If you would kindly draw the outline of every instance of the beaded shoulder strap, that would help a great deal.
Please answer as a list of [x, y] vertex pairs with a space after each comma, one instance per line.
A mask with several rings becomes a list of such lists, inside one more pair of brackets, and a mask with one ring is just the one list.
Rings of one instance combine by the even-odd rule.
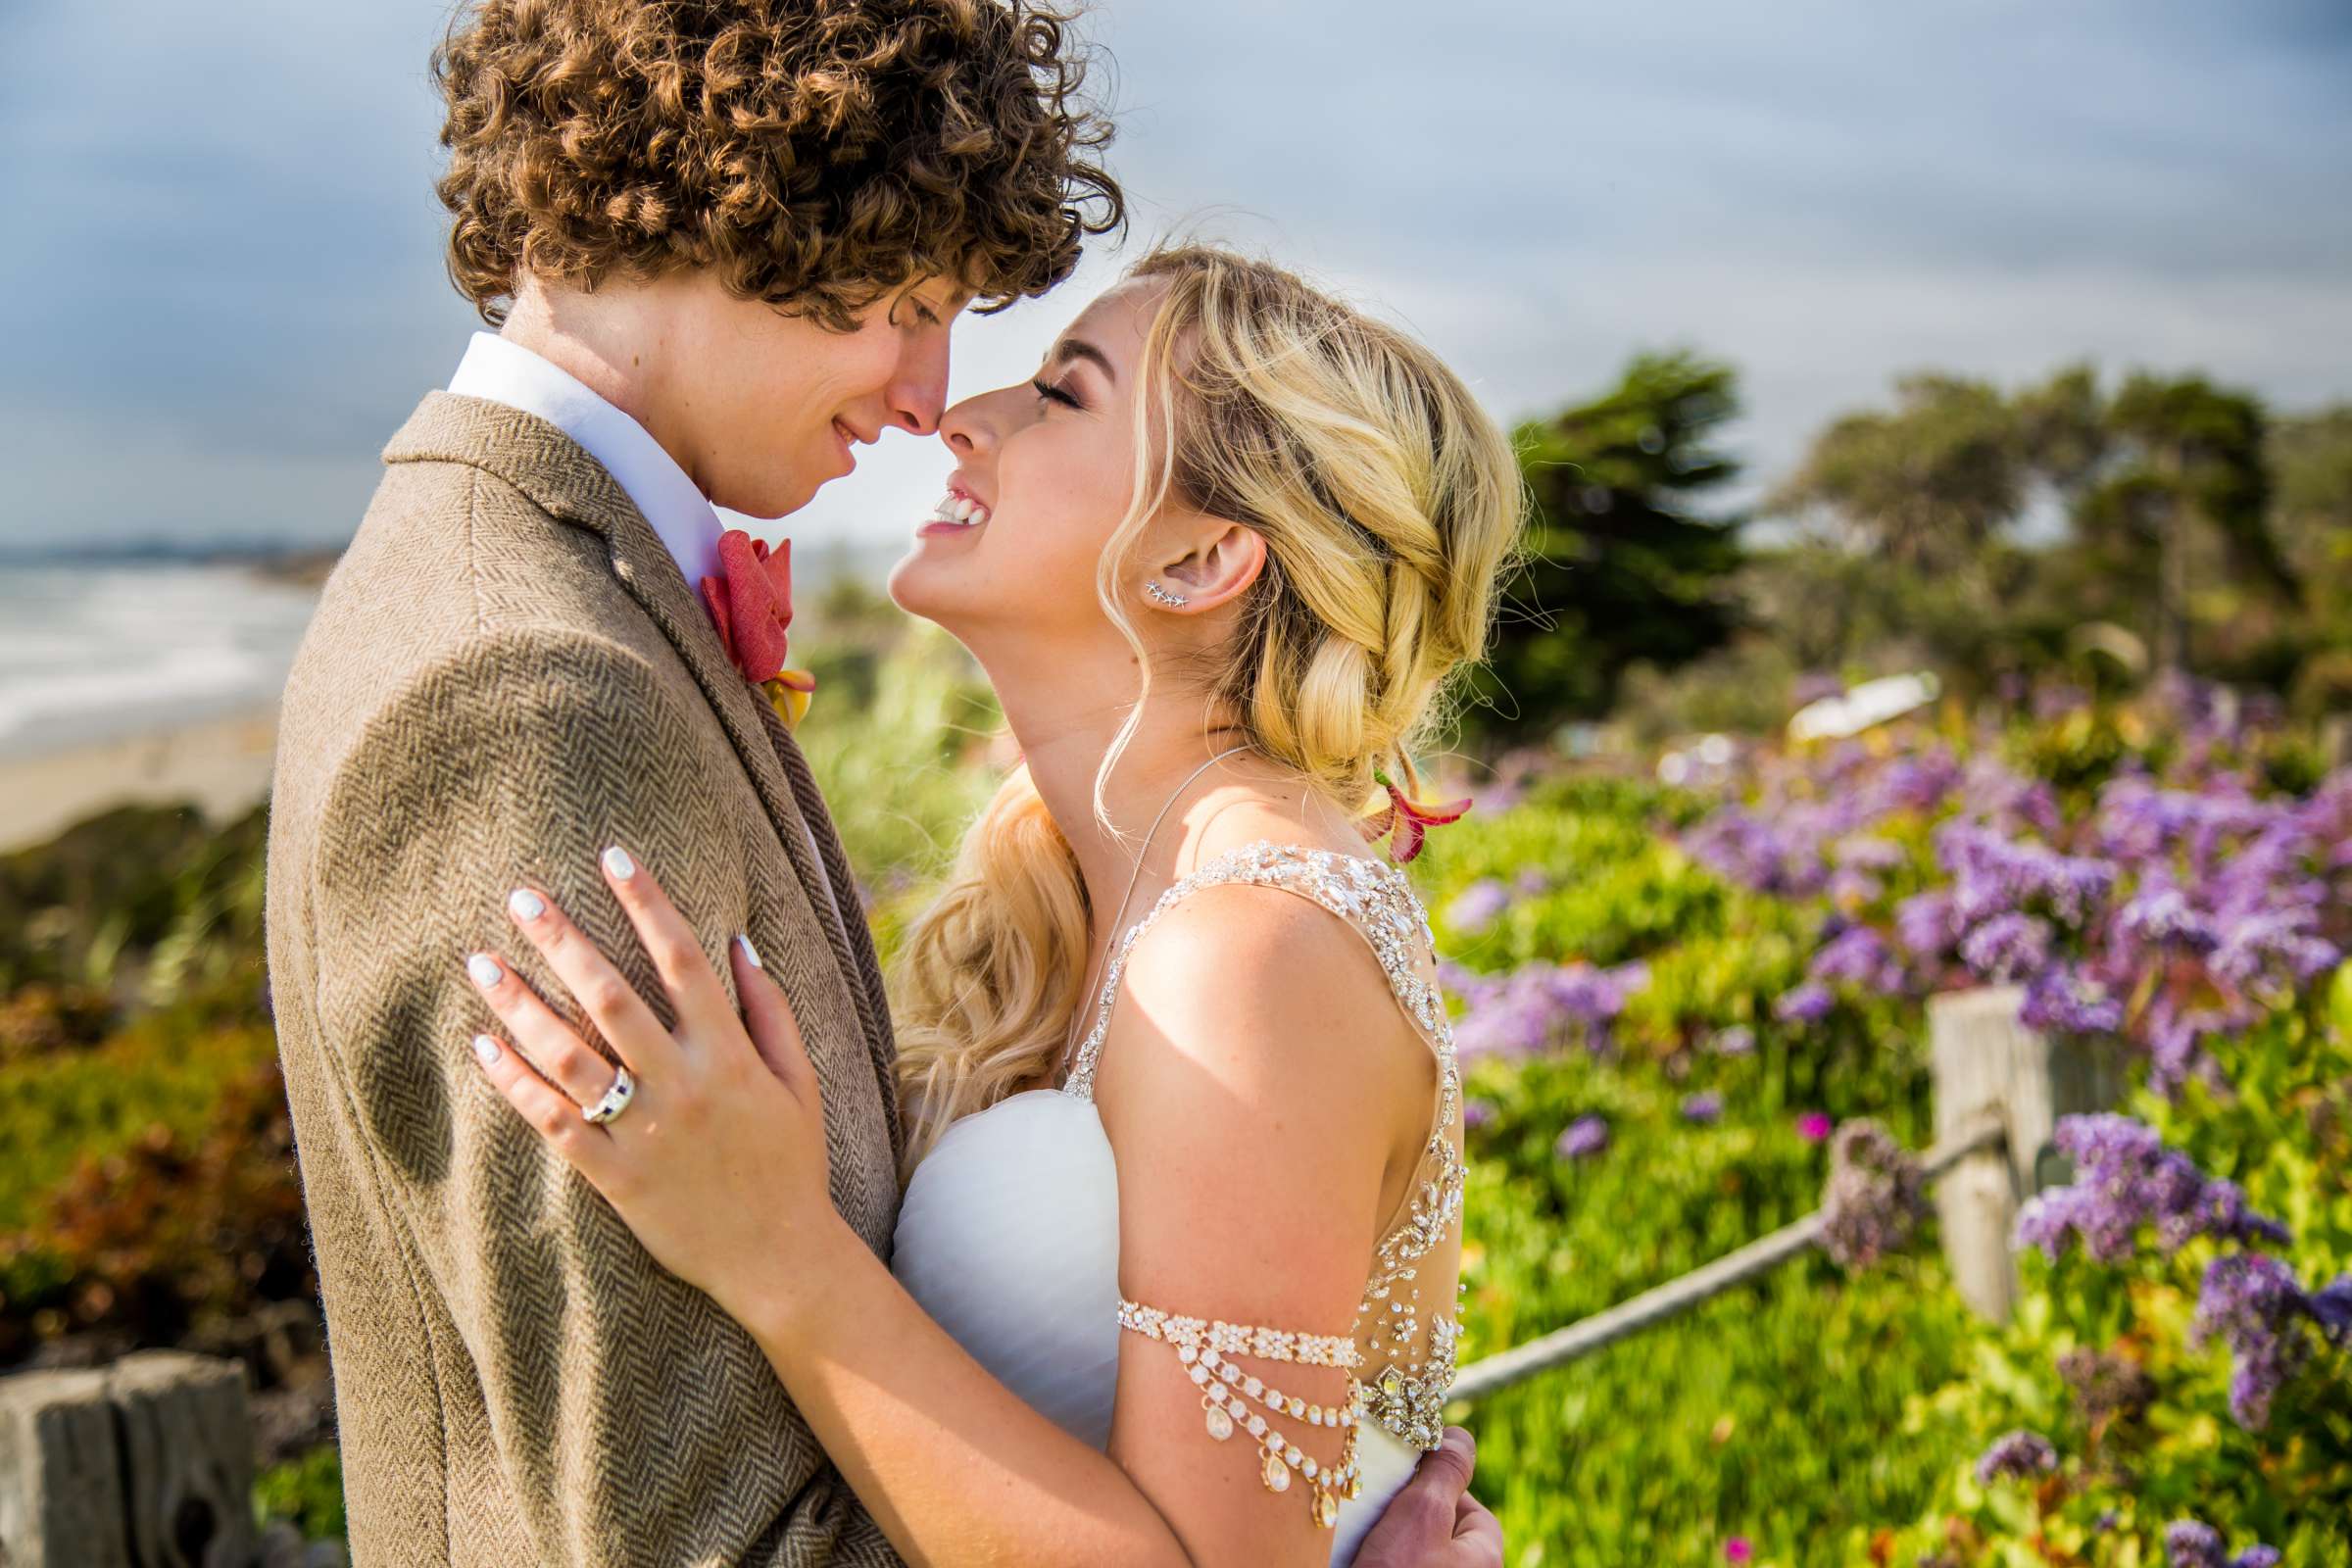
[[1403, 873], [1382, 861], [1334, 852], [1260, 841], [1220, 856], [1172, 885], [1121, 937], [1103, 973], [1092, 1027], [1075, 1054], [1063, 1092], [1091, 1101], [1096, 1068], [1127, 963], [1137, 942], [1169, 908], [1204, 887], [1235, 883], [1279, 887], [1318, 903], [1352, 925], [1370, 943], [1400, 1005], [1419, 1025], [1446, 1063], [1452, 1059], [1449, 1022], [1438, 988], [1422, 976], [1416, 960], [1434, 954], [1434, 938], [1426, 914]]

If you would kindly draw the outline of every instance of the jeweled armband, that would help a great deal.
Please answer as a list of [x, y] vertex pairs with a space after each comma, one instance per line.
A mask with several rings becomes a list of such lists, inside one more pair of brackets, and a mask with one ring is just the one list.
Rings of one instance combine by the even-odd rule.
[[[1311, 1517], [1321, 1528], [1335, 1527], [1341, 1501], [1360, 1495], [1361, 1479], [1356, 1450], [1357, 1426], [1362, 1416], [1361, 1389], [1352, 1374], [1361, 1359], [1351, 1337], [1299, 1334], [1174, 1315], [1122, 1298], [1117, 1316], [1121, 1328], [1172, 1346], [1193, 1383], [1200, 1388], [1205, 1426], [1211, 1438], [1223, 1443], [1243, 1429], [1259, 1445], [1259, 1478], [1270, 1493], [1289, 1491], [1295, 1472], [1305, 1480]], [[1344, 1406], [1324, 1406], [1282, 1392], [1232, 1362], [1234, 1353], [1298, 1364], [1333, 1366], [1348, 1371], [1349, 1401]], [[1344, 1433], [1339, 1460], [1322, 1465], [1267, 1420], [1269, 1413], [1316, 1427], [1341, 1429]]]

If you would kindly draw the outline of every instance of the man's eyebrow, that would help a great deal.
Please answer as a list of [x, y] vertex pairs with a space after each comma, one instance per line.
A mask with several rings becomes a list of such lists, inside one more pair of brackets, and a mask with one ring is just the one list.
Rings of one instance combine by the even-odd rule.
[[1077, 360], [1091, 361], [1112, 384], [1116, 384], [1116, 373], [1106, 356], [1100, 349], [1084, 340], [1064, 338], [1056, 346], [1054, 357], [1056, 364], [1064, 364]]

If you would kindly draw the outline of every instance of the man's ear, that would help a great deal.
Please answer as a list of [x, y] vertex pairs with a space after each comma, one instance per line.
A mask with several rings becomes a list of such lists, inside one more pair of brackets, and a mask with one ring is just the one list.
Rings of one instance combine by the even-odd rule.
[[1204, 527], [1189, 552], [1174, 560], [1163, 560], [1155, 576], [1187, 601], [1179, 612], [1200, 612], [1214, 609], [1245, 593], [1258, 578], [1266, 565], [1267, 548], [1262, 534], [1239, 522], [1203, 517]]

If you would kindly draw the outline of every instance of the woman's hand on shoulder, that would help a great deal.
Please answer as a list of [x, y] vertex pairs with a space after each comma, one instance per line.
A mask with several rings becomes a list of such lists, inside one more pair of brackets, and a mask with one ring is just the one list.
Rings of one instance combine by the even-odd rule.
[[594, 1185], [659, 1261], [741, 1319], [756, 1306], [771, 1317], [789, 1307], [792, 1291], [824, 1278], [810, 1254], [854, 1238], [831, 1203], [819, 1084], [783, 993], [767, 975], [746, 935], [730, 942], [730, 959], [741, 1014], [690, 927], [651, 873], [616, 847], [601, 858], [603, 879], [627, 915], [658, 974], [675, 1026], [669, 1028], [547, 893], [525, 886], [509, 896], [508, 910], [515, 925], [617, 1055], [633, 1086], [622, 1110], [599, 1125], [585, 1115], [616, 1085], [616, 1070], [495, 951], [470, 955], [466, 969], [509, 1037], [476, 1036], [473, 1053], [488, 1078], [545, 1143]]

